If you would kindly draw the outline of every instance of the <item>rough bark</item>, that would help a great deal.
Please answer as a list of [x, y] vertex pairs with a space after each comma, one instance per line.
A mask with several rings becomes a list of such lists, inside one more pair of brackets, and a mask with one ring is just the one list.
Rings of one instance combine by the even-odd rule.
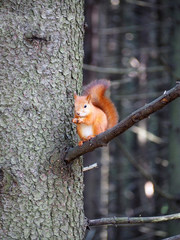
[[73, 146], [75, 141], [75, 132], [71, 124], [73, 105], [73, 93], [80, 88], [83, 50], [82, 52], [83, 34], [83, 1], [53, 1], [47, 0], [39, 1], [27, 0], [1, 1], [0, 8], [1, 28], [0, 26], [2, 48], [1, 53], [2, 58], [1, 62], [0, 103], [0, 139], [0, 205], [1, 209], [0, 224], [0, 239], [82, 239], [84, 234], [84, 218], [82, 194], [83, 188], [81, 160], [76, 160], [71, 166], [67, 166], [60, 162], [61, 157], [66, 147]]

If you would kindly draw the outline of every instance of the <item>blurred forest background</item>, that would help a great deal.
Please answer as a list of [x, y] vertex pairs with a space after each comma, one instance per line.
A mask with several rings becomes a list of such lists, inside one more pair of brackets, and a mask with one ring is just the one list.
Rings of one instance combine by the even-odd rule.
[[[85, 35], [84, 82], [86, 84], [93, 80], [103, 78], [110, 79], [112, 83], [110, 91], [111, 98], [117, 107], [121, 120], [134, 111], [159, 96], [166, 90], [171, 89], [180, 78], [180, 0], [174, 0], [98, 0], [85, 0], [86, 31]], [[85, 172], [85, 214], [90, 219], [112, 216], [155, 216], [180, 212], [180, 100], [176, 100], [147, 119], [142, 121], [114, 140], [106, 147], [85, 155], [84, 165], [87, 166], [97, 162], [98, 168]], [[87, 232], [86, 240], [157, 240], [172, 236], [180, 233], [180, 221], [130, 226], [92, 228]]]

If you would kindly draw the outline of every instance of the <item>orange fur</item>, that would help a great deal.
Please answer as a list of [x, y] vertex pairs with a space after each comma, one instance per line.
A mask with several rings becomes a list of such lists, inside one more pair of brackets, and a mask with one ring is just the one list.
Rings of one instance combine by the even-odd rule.
[[104, 80], [100, 80], [98, 81], [94, 81], [86, 86], [83, 92], [83, 96], [79, 96], [75, 95], [75, 114], [73, 119], [73, 123], [77, 124], [77, 132], [82, 141], [78, 142], [81, 146], [83, 142], [101, 133], [117, 124], [118, 120], [118, 115], [116, 109], [114, 105], [110, 99], [104, 95], [106, 90], [110, 85], [110, 81]]

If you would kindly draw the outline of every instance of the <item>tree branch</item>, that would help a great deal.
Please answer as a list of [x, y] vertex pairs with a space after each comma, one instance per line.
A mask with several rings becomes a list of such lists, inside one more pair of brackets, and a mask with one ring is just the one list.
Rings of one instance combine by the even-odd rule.
[[154, 66], [146, 68], [140, 69], [142, 68], [131, 68], [123, 69], [125, 68], [121, 69], [119, 68], [103, 67], [95, 66], [93, 65], [83, 64], [83, 69], [95, 72], [105, 73], [110, 74], [127, 74], [133, 72], [139, 73], [148, 72], [157, 72], [157, 71], [161, 72], [165, 70], [164, 66]]
[[93, 164], [83, 168], [83, 172], [85, 172], [93, 169], [98, 167], [97, 163], [95, 163]]
[[169, 237], [162, 240], [179, 240], [180, 239], [180, 235], [176, 235], [176, 236]]
[[92, 226], [98, 226], [107, 225], [105, 226], [113, 225], [117, 225], [126, 224], [130, 225], [135, 224], [154, 223], [169, 221], [174, 220], [180, 219], [180, 213], [176, 213], [178, 214], [164, 215], [165, 216], [147, 217], [112, 217], [97, 219], [90, 220], [88, 221], [89, 225], [89, 227]]
[[131, 114], [112, 128], [98, 135], [94, 138], [89, 141], [87, 141], [81, 146], [79, 146], [69, 149], [65, 156], [65, 160], [68, 164], [69, 163], [78, 157], [99, 147], [105, 146], [111, 140], [119, 135], [124, 132], [136, 123], [146, 118], [153, 113], [161, 109], [171, 102], [172, 101], [179, 97], [180, 97], [180, 83], [177, 83], [176, 86], [168, 91], [165, 91], [164, 94], [150, 103], [142, 107]]

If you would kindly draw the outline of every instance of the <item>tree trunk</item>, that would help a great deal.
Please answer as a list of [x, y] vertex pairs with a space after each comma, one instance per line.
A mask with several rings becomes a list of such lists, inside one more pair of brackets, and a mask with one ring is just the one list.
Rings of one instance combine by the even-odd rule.
[[83, 50], [83, 2], [74, 0], [68, 1], [28, 1], [15, 1], [2, 1], [0, 5], [1, 31], [2, 57], [0, 69], [2, 78], [0, 84], [1, 93], [0, 98], [0, 128], [1, 132], [0, 151], [0, 182], [1, 200], [0, 204], [1, 210], [1, 220], [0, 239], [83, 239], [85, 228], [83, 206], [83, 181], [81, 161], [77, 160], [70, 167], [63, 164], [62, 159], [65, 149], [76, 143], [75, 130], [72, 126], [71, 121], [73, 114], [73, 94], [80, 86], [83, 78], [81, 74]]
[[[170, 182], [169, 180], [170, 186], [170, 192], [175, 195], [179, 196], [180, 194], [180, 166], [179, 162], [180, 158], [180, 149], [179, 145], [180, 141], [180, 133], [179, 135], [180, 129], [180, 113], [179, 108], [180, 104], [180, 100], [179, 99], [175, 101], [170, 105], [170, 121], [172, 125], [171, 126], [169, 136], [169, 151], [170, 173]], [[180, 75], [179, 63], [180, 59], [179, 53], [180, 49], [179, 43], [180, 39], [180, 28], [179, 24], [175, 24], [174, 29], [173, 27], [172, 42], [172, 50], [173, 48], [172, 60], [171, 60], [174, 68], [173, 71], [174, 76], [178, 79], [179, 79]], [[180, 223], [178, 222], [174, 225], [172, 221], [169, 226], [169, 234], [172, 235], [179, 233]], [[172, 8], [172, 14], [177, 22], [180, 21], [179, 11], [178, 11], [176, 7]], [[179, 210], [179, 204], [177, 207], [176, 205], [171, 203], [171, 208], [174, 212]], [[175, 6], [180, 3], [177, 1], [175, 1]]]

